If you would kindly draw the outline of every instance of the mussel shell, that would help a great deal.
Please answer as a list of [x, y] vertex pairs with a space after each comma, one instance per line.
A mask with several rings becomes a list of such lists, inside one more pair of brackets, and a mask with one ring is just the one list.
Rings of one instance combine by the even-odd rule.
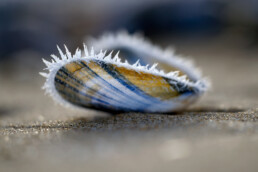
[[98, 60], [88, 60], [82, 59], [67, 63], [58, 70], [57, 71], [54, 80], [54, 86], [60, 96], [66, 101], [77, 106], [101, 110], [108, 111], [126, 111], [149, 112], [165, 112], [178, 110], [193, 102], [198, 96], [193, 87], [183, 84], [178, 81], [149, 73], [135, 70]]

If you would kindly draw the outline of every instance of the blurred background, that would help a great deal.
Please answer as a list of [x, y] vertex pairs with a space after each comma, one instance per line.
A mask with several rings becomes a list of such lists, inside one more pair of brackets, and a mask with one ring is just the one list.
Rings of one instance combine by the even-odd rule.
[[[107, 31], [116, 31], [122, 29], [127, 30], [131, 33], [138, 32], [144, 33], [149, 38], [157, 43], [162, 43], [164, 39], [168, 41], [162, 44], [165, 46], [174, 45], [180, 48], [181, 42], [192, 44], [202, 41], [204, 44], [219, 38], [223, 39], [229, 47], [231, 44], [239, 46], [239, 48], [256, 49], [258, 45], [258, 2], [255, 0], [237, 0], [233, 1], [217, 0], [133, 0], [128, 1], [110, 0], [76, 0], [72, 1], [64, 0], [40, 0], [36, 1], [30, 0], [0, 0], [0, 54], [1, 72], [6, 70], [10, 74], [16, 70], [20, 69], [25, 72], [29, 72], [28, 70], [42, 67], [40, 58], [48, 58], [50, 54], [57, 53], [56, 46], [66, 44], [72, 51], [77, 47], [81, 47], [87, 36], [98, 36]], [[12, 64], [14, 59], [16, 60], [15, 65]], [[232, 41], [228, 45], [228, 40]], [[8, 67], [4, 64], [8, 63]]]

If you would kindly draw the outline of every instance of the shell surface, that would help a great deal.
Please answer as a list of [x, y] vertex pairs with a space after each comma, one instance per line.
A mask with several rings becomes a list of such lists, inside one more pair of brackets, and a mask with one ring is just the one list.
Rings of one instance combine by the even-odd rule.
[[[106, 111], [125, 111], [148, 112], [169, 112], [181, 109], [194, 102], [207, 88], [206, 82], [200, 79], [198, 75], [189, 71], [192, 66], [181, 67], [178, 62], [168, 63], [166, 61], [171, 61], [165, 58], [158, 61], [172, 70], [172, 72], [166, 73], [158, 69], [156, 64], [150, 67], [147, 65], [141, 65], [138, 60], [135, 64], [130, 65], [127, 61], [122, 62], [117, 53], [113, 58], [111, 53], [107, 55], [101, 51], [96, 55], [93, 48], [89, 54], [87, 47], [84, 47], [84, 56], [82, 56], [81, 51], [77, 49], [76, 53], [73, 55], [66, 49], [66, 55], [59, 48], [61, 58], [52, 55], [54, 61], [50, 62], [43, 60], [47, 66], [49, 73], [40, 73], [47, 78], [44, 87], [47, 93], [51, 95], [56, 101], [66, 106], [88, 108]], [[121, 46], [134, 53], [133, 58], [142, 56], [144, 60], [148, 62], [148, 58], [153, 61], [158, 58], [152, 56], [151, 51], [149, 57], [143, 54], [149, 52], [140, 51], [124, 44], [119, 44], [118, 36], [113, 37], [113, 44], [105, 47], [102, 39], [99, 40], [99, 44], [95, 42], [96, 45], [100, 45], [108, 50], [119, 50]], [[124, 53], [123, 58], [127, 60], [131, 60], [129, 56]], [[131, 35], [126, 36], [130, 38]]]

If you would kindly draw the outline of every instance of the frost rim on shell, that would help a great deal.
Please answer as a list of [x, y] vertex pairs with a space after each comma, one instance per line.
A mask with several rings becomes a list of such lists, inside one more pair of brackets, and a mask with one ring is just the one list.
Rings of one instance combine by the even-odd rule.
[[[139, 57], [146, 56], [155, 60], [161, 61], [179, 69], [183, 71], [192, 78], [197, 81], [202, 79], [201, 70], [195, 67], [193, 59], [186, 58], [180, 55], [176, 55], [174, 50], [170, 47], [163, 49], [157, 45], [154, 44], [147, 39], [141, 34], [137, 33], [133, 34], [129, 34], [126, 30], [122, 30], [115, 33], [108, 33], [108, 32], [104, 34], [98, 38], [94, 38], [90, 37], [86, 39], [87, 45], [91, 46], [95, 48], [95, 50], [99, 51], [103, 49], [108, 50], [112, 50], [122, 48], [120, 47], [126, 48], [139, 54]], [[209, 81], [206, 81], [207, 86]]]

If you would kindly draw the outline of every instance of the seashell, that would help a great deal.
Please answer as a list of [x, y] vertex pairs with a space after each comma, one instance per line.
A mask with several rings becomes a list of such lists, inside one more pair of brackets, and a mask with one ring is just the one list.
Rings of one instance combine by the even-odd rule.
[[[51, 54], [52, 58], [51, 62], [43, 60], [47, 67], [48, 73], [39, 73], [46, 78], [46, 81], [43, 87], [52, 98], [61, 104], [68, 107], [88, 108], [106, 111], [163, 112], [170, 112], [182, 109], [191, 104], [207, 90], [209, 84], [206, 80], [201, 78], [200, 72], [194, 67], [192, 62], [184, 60], [178, 56], [174, 55], [173, 51], [169, 50], [163, 50], [140, 37], [136, 35], [130, 35], [124, 32], [114, 34], [103, 35], [100, 39], [88, 41], [88, 44], [92, 45], [100, 53], [95, 53], [93, 47], [90, 52], [84, 44], [84, 55], [78, 48], [73, 56], [65, 46], [66, 52], [64, 53], [58, 48], [61, 58]], [[129, 64], [137, 58], [140, 58], [133, 64]], [[113, 50], [119, 51], [113, 56]], [[151, 67], [147, 64], [155, 62]], [[105, 49], [104, 53], [101, 49]]]

